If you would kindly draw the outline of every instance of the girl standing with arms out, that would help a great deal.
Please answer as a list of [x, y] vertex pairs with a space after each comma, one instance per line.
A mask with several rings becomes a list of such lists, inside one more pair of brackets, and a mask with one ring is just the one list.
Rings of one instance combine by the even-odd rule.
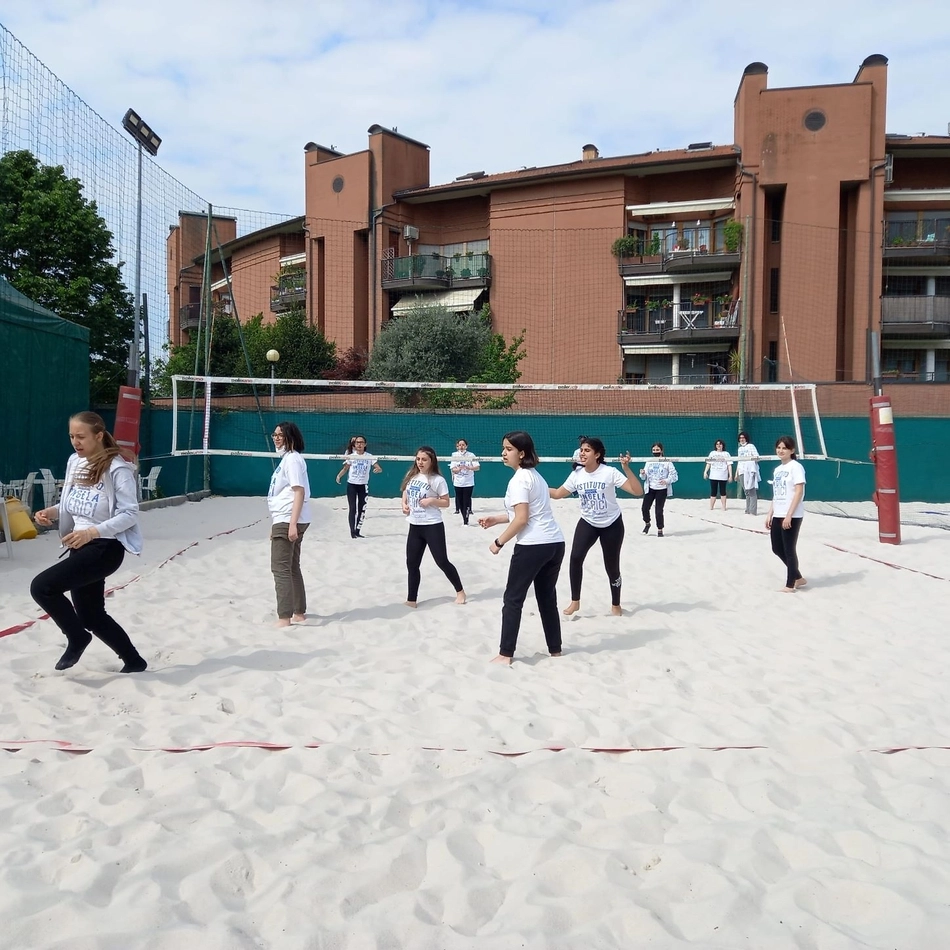
[[652, 446], [652, 461], [647, 462], [640, 471], [640, 477], [643, 481], [644, 497], [641, 510], [644, 523], [643, 534], [648, 534], [651, 527], [651, 509], [655, 503], [656, 520], [658, 537], [663, 537], [665, 524], [664, 507], [672, 486], [679, 478], [673, 463], [663, 457], [664, 450], [661, 442], [655, 442]]
[[727, 501], [727, 484], [732, 481], [732, 464], [730, 455], [725, 449], [725, 444], [723, 440], [716, 440], [713, 450], [707, 458], [702, 478], [708, 478], [710, 483], [710, 510], [714, 509], [717, 496], [721, 498], [722, 510], [726, 511]]
[[462, 513], [464, 525], [468, 526], [471, 513], [471, 503], [475, 479], [474, 473], [479, 470], [480, 465], [474, 454], [468, 451], [468, 445], [465, 439], [461, 439], [457, 442], [456, 451], [452, 454], [450, 465], [455, 493], [456, 514]]
[[563, 499], [576, 492], [580, 501], [581, 518], [576, 525], [569, 564], [569, 571], [572, 601], [563, 612], [567, 617], [579, 610], [584, 561], [590, 548], [599, 540], [601, 545], [604, 563], [611, 589], [611, 613], [616, 616], [623, 615], [620, 604], [621, 586], [620, 557], [625, 531], [621, 512], [616, 496], [617, 487], [635, 495], [643, 495], [643, 487], [629, 467], [630, 454], [620, 457], [624, 473], [604, 463], [605, 447], [601, 439], [589, 438], [580, 447], [582, 467], [571, 474], [560, 488], [550, 490], [550, 498]]
[[556, 584], [565, 550], [564, 538], [551, 509], [549, 487], [535, 469], [539, 461], [531, 436], [524, 431], [512, 431], [502, 441], [502, 462], [514, 471], [507, 488], [504, 502], [507, 513], [478, 519], [483, 530], [498, 525], [507, 525], [489, 547], [491, 553], [497, 555], [503, 546], [511, 540], [517, 539], [511, 559], [503, 603], [500, 653], [490, 662], [510, 665], [516, 647], [524, 603], [529, 587], [533, 584], [546, 643], [551, 656], [561, 656], [561, 628], [556, 596]]
[[797, 543], [804, 514], [803, 500], [806, 480], [804, 467], [797, 461], [795, 440], [789, 436], [782, 436], [776, 441], [775, 449], [780, 462], [773, 474], [773, 498], [764, 524], [770, 532], [772, 551], [786, 566], [786, 585], [779, 590], [790, 594], [807, 583], [800, 573], [797, 552]]
[[335, 478], [338, 485], [344, 473], [348, 473], [347, 482], [348, 520], [351, 538], [362, 538], [361, 529], [365, 513], [368, 481], [371, 471], [378, 474], [383, 472], [375, 457], [366, 452], [366, 438], [361, 435], [355, 435], [349, 441], [343, 462], [343, 467]]
[[736, 482], [741, 482], [746, 499], [745, 514], [757, 515], [757, 496], [760, 479], [760, 469], [757, 461], [758, 451], [755, 445], [751, 443], [747, 433], [743, 431], [738, 434], [738, 460], [736, 470]]
[[303, 435], [295, 423], [282, 422], [277, 424], [272, 436], [280, 461], [271, 479], [267, 501], [272, 521], [271, 534], [271, 568], [274, 578], [277, 601], [277, 627], [284, 627], [306, 620], [306, 592], [300, 568], [300, 553], [303, 537], [311, 521], [310, 502], [310, 489], [306, 463], [301, 454], [304, 450]]
[[[60, 503], [37, 512], [34, 520], [46, 528], [59, 519], [62, 544], [69, 556], [36, 576], [31, 585], [31, 596], [52, 619], [67, 638], [67, 647], [54, 669], [67, 670], [78, 662], [94, 634], [123, 660], [122, 673], [142, 672], [148, 667], [123, 628], [105, 612], [105, 578], [119, 570], [126, 552], [139, 556], [143, 546], [138, 521], [137, 485], [132, 465], [121, 457], [119, 446], [99, 415], [81, 411], [69, 419], [69, 437], [75, 452], [69, 459]], [[68, 590], [73, 602], [65, 597]]]
[[456, 590], [456, 604], [465, 604], [466, 596], [457, 570], [448, 558], [441, 510], [449, 505], [448, 484], [440, 473], [437, 458], [433, 449], [423, 445], [417, 451], [414, 464], [402, 482], [402, 509], [409, 523], [406, 547], [406, 559], [408, 575], [408, 595], [405, 605], [416, 608], [421, 577], [420, 565], [427, 546], [437, 564]]

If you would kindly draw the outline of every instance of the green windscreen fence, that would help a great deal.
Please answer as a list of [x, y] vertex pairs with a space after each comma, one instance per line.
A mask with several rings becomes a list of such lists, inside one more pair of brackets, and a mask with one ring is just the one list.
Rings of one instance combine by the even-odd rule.
[[66, 461], [71, 451], [68, 439], [68, 419], [71, 414], [89, 408], [89, 330], [64, 320], [22, 294], [0, 277], [0, 414], [3, 420], [3, 446], [0, 450], [0, 482], [25, 478], [29, 472], [48, 467], [57, 478], [64, 475]]

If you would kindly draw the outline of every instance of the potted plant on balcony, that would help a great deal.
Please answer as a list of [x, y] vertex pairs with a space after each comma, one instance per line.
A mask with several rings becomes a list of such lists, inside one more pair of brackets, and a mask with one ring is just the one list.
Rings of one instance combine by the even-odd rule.
[[629, 234], [618, 238], [611, 244], [611, 253], [619, 259], [638, 255], [641, 250], [641, 242], [635, 235]]
[[649, 241], [648, 252], [650, 256], [659, 256], [661, 252], [661, 238], [659, 233], [653, 233]]
[[694, 293], [691, 298], [692, 305], [696, 308], [701, 308], [706, 306], [710, 301], [710, 297], [699, 293]]
[[723, 236], [726, 253], [737, 253], [742, 239], [744, 231], [742, 224], [734, 219], [731, 219], [725, 223], [723, 230]]
[[678, 251], [690, 251], [690, 242], [688, 237], [684, 236], [680, 236], [677, 241], [672, 250], [675, 252]]
[[418, 277], [423, 275], [425, 268], [425, 264], [426, 262], [424, 257], [420, 255], [415, 255], [412, 259], [411, 272], [413, 277]]
[[468, 267], [466, 267], [461, 270], [460, 275], [462, 279], [467, 279], [472, 277], [472, 270]]

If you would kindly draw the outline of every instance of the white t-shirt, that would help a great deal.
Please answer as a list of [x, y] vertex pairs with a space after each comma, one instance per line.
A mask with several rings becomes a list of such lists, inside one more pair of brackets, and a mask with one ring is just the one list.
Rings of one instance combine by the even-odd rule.
[[615, 468], [602, 463], [593, 473], [589, 473], [583, 468], [577, 469], [567, 478], [562, 487], [570, 492], [577, 492], [580, 502], [581, 517], [594, 527], [603, 528], [613, 523], [622, 513], [616, 497], [616, 489], [627, 481], [627, 477]]
[[506, 492], [504, 502], [510, 521], [514, 516], [514, 505], [528, 503], [528, 522], [516, 538], [516, 544], [543, 544], [564, 541], [564, 537], [554, 517], [550, 502], [549, 487], [545, 481], [534, 468], [519, 468], [510, 479]]
[[[795, 486], [806, 482], [805, 471], [802, 465], [796, 460], [791, 460], [787, 463], [777, 466], [773, 475], [773, 494], [772, 513], [774, 518], [783, 518], [787, 515]], [[800, 518], [804, 516], [804, 488], [802, 498], [791, 514], [791, 518]]]
[[644, 490], [651, 490], [670, 489], [672, 484], [678, 480], [678, 474], [672, 462], [661, 458], [657, 458], [645, 463], [640, 472], [640, 476], [644, 483]]
[[711, 480], [727, 481], [729, 477], [729, 470], [731, 458], [728, 452], [722, 451], [712, 451], [707, 458], [707, 463], [709, 466], [708, 478]]
[[463, 452], [456, 451], [452, 454], [450, 464], [454, 487], [472, 487], [475, 483], [474, 472], [479, 469], [480, 465], [475, 455], [469, 451]]
[[348, 483], [353, 484], [364, 485], [368, 484], [369, 478], [373, 467], [376, 463], [376, 458], [368, 453], [364, 452], [363, 454], [353, 453], [345, 456], [343, 463], [348, 466], [348, 472], [347, 479]]
[[[84, 485], [75, 481], [70, 485], [64, 501], [65, 510], [74, 517], [74, 530], [83, 530], [100, 525], [112, 516], [110, 500], [102, 479], [96, 485]], [[74, 478], [81, 479], [88, 463], [81, 462], [77, 468]]]
[[435, 506], [427, 506], [423, 507], [419, 504], [423, 498], [440, 498], [449, 494], [446, 480], [440, 475], [417, 474], [407, 484], [405, 491], [406, 502], [410, 510], [407, 520], [410, 524], [421, 525], [442, 523], [442, 508]]
[[736, 472], [737, 481], [741, 476], [744, 489], [749, 490], [757, 489], [760, 481], [760, 472], [758, 462], [753, 460], [758, 455], [758, 451], [754, 444], [748, 442], [744, 445], [739, 445], [737, 452], [738, 460]]
[[580, 447], [573, 452], [572, 457], [572, 464], [575, 469], [582, 464], [581, 461], [581, 452]]
[[295, 487], [302, 487], [304, 491], [304, 501], [298, 519], [298, 524], [309, 524], [311, 520], [310, 503], [310, 489], [306, 461], [298, 452], [286, 452], [281, 458], [280, 462], [271, 479], [268, 494], [268, 506], [273, 524], [290, 523]]

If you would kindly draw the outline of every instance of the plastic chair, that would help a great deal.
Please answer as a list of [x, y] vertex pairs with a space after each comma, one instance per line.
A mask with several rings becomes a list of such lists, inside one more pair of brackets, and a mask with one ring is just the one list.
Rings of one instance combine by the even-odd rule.
[[38, 473], [34, 472], [30, 472], [22, 484], [22, 488], [20, 496], [20, 501], [31, 515], [33, 511], [34, 491], [34, 486], [36, 483]]
[[12, 560], [13, 556], [13, 547], [9, 517], [5, 501], [5, 496], [0, 491], [0, 523], [2, 526], [7, 553], [7, 557]]
[[157, 482], [162, 466], [152, 466], [148, 474], [144, 479], [139, 475], [140, 492], [143, 499], [151, 498], [157, 487]]
[[39, 471], [40, 478], [36, 480], [42, 487], [44, 502], [44, 508], [50, 507], [57, 502], [57, 494], [56, 481], [50, 469], [41, 468]]

